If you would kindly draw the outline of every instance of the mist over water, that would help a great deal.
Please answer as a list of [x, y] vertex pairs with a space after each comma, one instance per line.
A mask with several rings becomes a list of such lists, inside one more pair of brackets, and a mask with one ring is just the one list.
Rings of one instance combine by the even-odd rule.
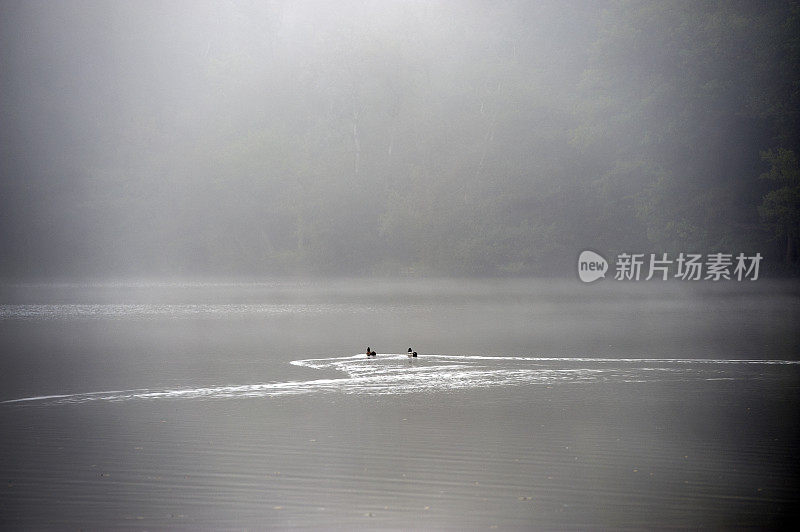
[[[279, 280], [257, 283], [152, 283], [7, 285], [0, 306], [0, 323], [9, 355], [2, 359], [4, 380], [2, 398], [162, 386], [214, 386], [278, 382], [283, 375], [296, 381], [301, 371], [290, 362], [310, 358], [335, 358], [363, 352], [368, 344], [381, 353], [403, 353], [409, 345], [422, 352], [448, 355], [547, 358], [796, 360], [800, 342], [795, 324], [800, 311], [792, 283], [695, 287], [685, 284], [630, 284], [583, 285], [577, 281], [509, 280], [472, 281], [438, 280], [316, 280]], [[254, 378], [252, 367], [267, 365], [263, 379]], [[300, 380], [316, 378], [304, 372]]]

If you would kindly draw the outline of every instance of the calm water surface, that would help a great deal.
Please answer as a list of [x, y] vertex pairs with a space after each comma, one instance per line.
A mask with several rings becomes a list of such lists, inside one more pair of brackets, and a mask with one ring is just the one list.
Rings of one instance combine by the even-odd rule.
[[[261, 283], [138, 283], [10, 285], [0, 288], [0, 472], [0, 526], [16, 528], [228, 528], [232, 527], [417, 528], [691, 527], [784, 526], [797, 520], [797, 449], [800, 399], [800, 296], [796, 282], [717, 285], [604, 284], [510, 280], [502, 281], [281, 281]], [[373, 361], [360, 355], [368, 344], [380, 353]], [[414, 361], [401, 354], [410, 346], [421, 353]]]

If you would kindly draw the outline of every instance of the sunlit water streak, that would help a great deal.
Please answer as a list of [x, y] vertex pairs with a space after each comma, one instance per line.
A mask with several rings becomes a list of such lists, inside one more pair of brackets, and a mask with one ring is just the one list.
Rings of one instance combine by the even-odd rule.
[[256, 303], [254, 304], [10, 304], [0, 305], [0, 321], [9, 320], [40, 320], [111, 319], [131, 320], [164, 319], [193, 319], [197, 318], [226, 319], [234, 317], [252, 317], [282, 315], [340, 313], [367, 313], [383, 310], [395, 312], [404, 310], [417, 312], [425, 310], [422, 306], [410, 306], [396, 307], [391, 305], [335, 304], [313, 303], [306, 304], [300, 303], [266, 304]]
[[579, 358], [545, 357], [426, 355], [418, 358], [410, 358], [403, 354], [388, 354], [369, 360], [364, 355], [296, 360], [290, 364], [311, 369], [344, 373], [344, 377], [248, 384], [166, 389], [137, 389], [28, 397], [6, 401], [2, 403], [72, 404], [99, 401], [123, 401], [134, 400], [251, 398], [328, 393], [361, 394], [373, 395], [431, 393], [453, 390], [511, 386], [547, 386], [588, 383], [630, 383], [741, 380], [754, 381], [787, 378], [787, 366], [798, 367], [800, 361], [774, 360], [742, 360]]

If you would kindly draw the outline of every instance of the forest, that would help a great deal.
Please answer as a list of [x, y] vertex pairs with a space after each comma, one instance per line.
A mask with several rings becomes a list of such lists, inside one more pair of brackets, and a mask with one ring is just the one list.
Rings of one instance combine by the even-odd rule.
[[293, 275], [574, 276], [575, 259], [584, 248], [605, 253], [762, 253], [765, 274], [798, 276], [800, 265], [800, 3], [793, 1], [710, 0], [704, 1], [312, 2], [2, 1], [0, 13], [0, 278], [66, 278]]

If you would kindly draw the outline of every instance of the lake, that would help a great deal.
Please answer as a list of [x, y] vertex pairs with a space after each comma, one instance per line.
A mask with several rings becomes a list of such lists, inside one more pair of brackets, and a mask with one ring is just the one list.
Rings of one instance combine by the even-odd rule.
[[[0, 287], [0, 527], [6, 528], [376, 528], [551, 528], [782, 527], [798, 521], [797, 450], [800, 433], [800, 284], [790, 281], [707, 283], [581, 283], [576, 280], [281, 280], [262, 282], [138, 282], [10, 284]], [[379, 353], [374, 360], [362, 355], [368, 345]], [[415, 360], [403, 355], [410, 346], [420, 354]]]

